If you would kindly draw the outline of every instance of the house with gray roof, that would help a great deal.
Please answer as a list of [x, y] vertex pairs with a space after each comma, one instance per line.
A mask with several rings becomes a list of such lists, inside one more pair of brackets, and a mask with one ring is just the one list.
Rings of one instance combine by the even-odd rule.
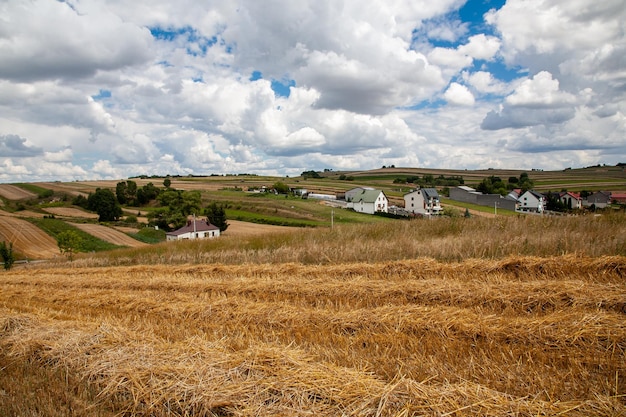
[[441, 214], [443, 210], [440, 203], [440, 197], [435, 188], [421, 188], [404, 195], [405, 208], [409, 213], [425, 215], [437, 215]]
[[188, 220], [186, 225], [174, 231], [166, 233], [166, 240], [171, 241], [191, 239], [199, 239], [219, 237], [220, 235], [220, 228], [208, 222], [204, 219], [198, 220], [194, 218], [193, 220]]
[[528, 190], [521, 195], [518, 200], [518, 210], [524, 212], [540, 213], [541, 214], [545, 211], [547, 202], [545, 196], [537, 192], [532, 190]]
[[382, 212], [387, 213], [389, 204], [388, 199], [384, 192], [380, 190], [370, 189], [364, 189], [359, 193], [354, 195], [346, 207], [353, 209], [358, 212], [370, 214], [374, 214], [377, 212]]

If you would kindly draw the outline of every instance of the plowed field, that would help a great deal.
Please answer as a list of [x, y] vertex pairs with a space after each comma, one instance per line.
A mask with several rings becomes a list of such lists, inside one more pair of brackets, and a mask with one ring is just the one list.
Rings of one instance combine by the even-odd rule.
[[17, 254], [21, 254], [30, 259], [50, 259], [60, 254], [56, 240], [28, 221], [18, 218], [10, 216], [0, 215], [0, 239], [8, 242], [12, 242], [14, 250]]
[[148, 244], [137, 240], [117, 230], [98, 224], [78, 224], [72, 223], [72, 225], [89, 234], [103, 240], [119, 246], [138, 247], [145, 246]]
[[0, 184], [0, 196], [1, 196], [9, 200], [18, 200], [36, 197], [36, 195], [16, 186], [8, 184]]

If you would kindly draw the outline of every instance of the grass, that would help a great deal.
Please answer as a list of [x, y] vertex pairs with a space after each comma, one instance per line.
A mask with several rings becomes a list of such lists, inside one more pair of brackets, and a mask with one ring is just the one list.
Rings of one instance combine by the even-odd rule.
[[132, 237], [136, 239], [145, 243], [153, 244], [166, 241], [166, 232], [162, 230], [157, 230], [152, 227], [144, 227], [139, 229], [137, 233], [127, 233]]
[[40, 219], [28, 219], [51, 236], [56, 239], [59, 234], [65, 231], [73, 231], [81, 238], [81, 246], [80, 250], [83, 252], [94, 252], [107, 251], [119, 248], [120, 246], [112, 244], [97, 238], [61, 220], [48, 218]]
[[49, 197], [53, 195], [53, 190], [52, 190], [38, 186], [34, 184], [28, 183], [16, 183], [12, 185], [14, 185], [19, 187], [25, 190], [37, 195], [40, 198], [45, 198]]
[[169, 265], [191, 263], [209, 264], [282, 263], [289, 262], [318, 265], [339, 264], [349, 262], [371, 263], [428, 257], [443, 262], [453, 262], [471, 259], [501, 259], [508, 256], [537, 256], [546, 257], [568, 255], [582, 255], [596, 257], [617, 255], [626, 256], [626, 219], [623, 212], [597, 216], [558, 217], [538, 216], [512, 216], [457, 218], [419, 219], [408, 221], [381, 218], [382, 222], [374, 224], [336, 224], [334, 228], [310, 228], [256, 237], [230, 238], [227, 234], [219, 239], [158, 244], [150, 247], [127, 249], [79, 257], [73, 264], [89, 266], [148, 265], [164, 263]]

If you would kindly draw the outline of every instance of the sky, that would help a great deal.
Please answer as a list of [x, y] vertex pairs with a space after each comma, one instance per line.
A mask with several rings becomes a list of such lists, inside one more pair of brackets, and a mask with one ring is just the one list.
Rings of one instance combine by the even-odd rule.
[[457, 169], [509, 168], [554, 170], [626, 162], [626, 5], [624, 0], [409, 0], [238, 0], [229, 2], [208, 0], [0, 0], [0, 182], [68, 181], [98, 179], [122, 179], [139, 175], [186, 175], [243, 174], [294, 176], [309, 170], [369, 170], [384, 166]]

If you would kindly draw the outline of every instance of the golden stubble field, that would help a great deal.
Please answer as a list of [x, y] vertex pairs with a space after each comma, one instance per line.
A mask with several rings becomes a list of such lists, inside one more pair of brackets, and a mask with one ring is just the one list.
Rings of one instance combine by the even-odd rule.
[[296, 263], [257, 264], [147, 265], [96, 268], [71, 265], [23, 268], [0, 274], [0, 415], [88, 416], [452, 416], [471, 415], [506, 416], [618, 416], [626, 414], [626, 260], [623, 256], [509, 256], [501, 260], [469, 259], [458, 262], [441, 262], [426, 257], [385, 262], [308, 265]]

